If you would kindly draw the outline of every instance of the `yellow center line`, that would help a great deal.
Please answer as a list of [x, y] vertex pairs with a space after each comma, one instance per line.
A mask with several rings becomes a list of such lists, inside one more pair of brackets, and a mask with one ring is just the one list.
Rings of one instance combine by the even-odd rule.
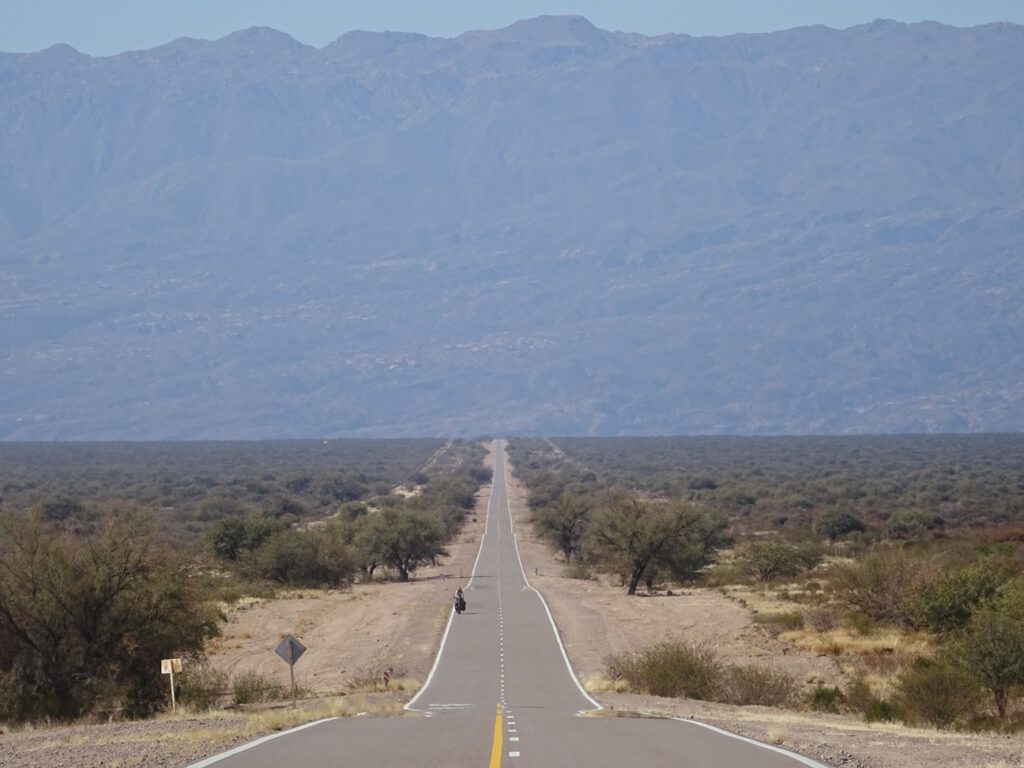
[[496, 704], [496, 713], [493, 742], [489, 768], [500, 768], [502, 757], [503, 736], [502, 717], [502, 709], [501, 704]]

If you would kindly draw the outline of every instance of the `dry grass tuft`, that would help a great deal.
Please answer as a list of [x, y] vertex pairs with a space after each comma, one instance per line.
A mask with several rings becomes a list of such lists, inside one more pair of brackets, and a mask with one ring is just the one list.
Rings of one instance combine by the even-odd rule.
[[584, 676], [581, 681], [585, 690], [591, 693], [608, 692], [622, 693], [629, 691], [629, 686], [624, 679], [615, 680], [604, 674], [600, 673], [594, 673], [589, 675]]
[[926, 636], [892, 629], [881, 630], [866, 636], [854, 633], [844, 628], [839, 628], [824, 632], [819, 632], [809, 629], [787, 632], [780, 635], [781, 640], [816, 653], [834, 655], [869, 657], [894, 657], [911, 658], [921, 655], [928, 655], [930, 646]]
[[393, 673], [387, 687], [384, 686], [382, 673], [363, 669], [356, 671], [345, 681], [345, 693], [377, 693], [389, 691], [399, 691], [414, 692], [420, 688], [420, 682], [401, 673]]

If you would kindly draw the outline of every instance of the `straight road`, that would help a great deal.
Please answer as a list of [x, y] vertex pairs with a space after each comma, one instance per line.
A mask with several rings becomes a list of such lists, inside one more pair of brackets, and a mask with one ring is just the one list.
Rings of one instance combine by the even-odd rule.
[[562, 647], [548, 609], [524, 573], [512, 528], [505, 476], [504, 444], [499, 441], [485, 530], [471, 580], [466, 586], [467, 612], [450, 618], [440, 653], [424, 686], [407, 707], [407, 715], [395, 718], [334, 719], [293, 731], [236, 752], [203, 760], [189, 768], [279, 768], [290, 765], [314, 768], [386, 765], [392, 768], [433, 768], [440, 765], [456, 768], [550, 768], [554, 766], [673, 768], [825, 768], [815, 761], [688, 721], [610, 716], [580, 687]]

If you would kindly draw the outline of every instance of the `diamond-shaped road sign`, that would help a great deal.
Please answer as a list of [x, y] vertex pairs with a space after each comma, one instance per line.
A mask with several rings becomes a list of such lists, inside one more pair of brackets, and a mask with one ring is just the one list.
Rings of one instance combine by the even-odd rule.
[[301, 656], [307, 650], [304, 645], [290, 634], [287, 634], [281, 641], [275, 649], [275, 653], [290, 665], [294, 665]]

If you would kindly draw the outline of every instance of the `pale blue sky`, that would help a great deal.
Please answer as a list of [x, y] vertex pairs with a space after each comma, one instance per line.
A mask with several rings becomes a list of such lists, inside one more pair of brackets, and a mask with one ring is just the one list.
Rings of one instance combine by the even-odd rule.
[[834, 27], [845, 27], [879, 18], [913, 21], [932, 19], [956, 26], [969, 26], [994, 21], [1024, 22], [1024, 0], [581, 0], [502, 2], [491, 0], [382, 0], [353, 2], [341, 0], [179, 0], [175, 2], [151, 0], [0, 0], [0, 51], [19, 52], [39, 50], [63, 41], [88, 54], [101, 55], [152, 47], [182, 36], [215, 39], [241, 28], [262, 24], [287, 32], [302, 42], [319, 47], [352, 29], [410, 31], [451, 38], [466, 30], [499, 28], [516, 20], [544, 14], [580, 14], [601, 28], [653, 34], [676, 32], [698, 35], [719, 35], [737, 32], [761, 32], [819, 23]]

